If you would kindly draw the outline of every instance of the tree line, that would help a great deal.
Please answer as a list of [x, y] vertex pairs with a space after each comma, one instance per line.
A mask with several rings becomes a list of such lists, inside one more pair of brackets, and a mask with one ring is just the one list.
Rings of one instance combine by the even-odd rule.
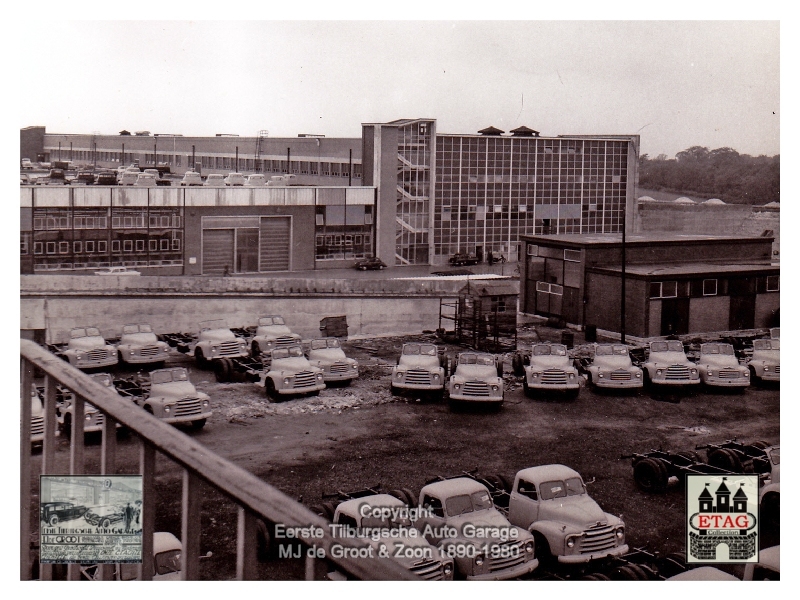
[[745, 154], [740, 154], [734, 149], [727, 147], [710, 150], [706, 147], [694, 146], [678, 153], [671, 160], [663, 153], [652, 159], [646, 154], [639, 156], [639, 187], [648, 189], [721, 199], [726, 202], [759, 205], [779, 200], [779, 183], [780, 155], [770, 157], [763, 155], [755, 157]]

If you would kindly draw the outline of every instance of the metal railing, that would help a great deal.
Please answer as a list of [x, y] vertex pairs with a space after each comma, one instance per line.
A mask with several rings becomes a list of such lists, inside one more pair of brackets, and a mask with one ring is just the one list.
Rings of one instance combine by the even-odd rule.
[[[137, 435], [140, 441], [139, 471], [142, 476], [142, 562], [139, 568], [139, 579], [153, 579], [153, 537], [155, 522], [155, 493], [156, 454], [160, 453], [182, 468], [181, 533], [181, 578], [187, 580], [200, 579], [201, 495], [198, 488], [204, 482], [231, 499], [238, 507], [236, 555], [236, 578], [242, 580], [257, 579], [257, 520], [283, 524], [289, 527], [322, 529], [322, 537], [298, 537], [304, 545], [325, 549], [326, 560], [354, 578], [378, 580], [417, 580], [415, 575], [389, 558], [338, 558], [331, 555], [333, 545], [363, 547], [363, 542], [334, 538], [330, 533], [327, 522], [296, 501], [242, 468], [215, 454], [182, 432], [147, 413], [135, 404], [121, 401], [117, 394], [31, 341], [21, 339], [21, 456], [20, 489], [21, 497], [20, 580], [31, 579], [30, 539], [32, 510], [36, 510], [32, 491], [31, 396], [35, 367], [44, 373], [44, 433], [41, 474], [53, 474], [55, 462], [57, 384], [74, 393], [72, 428], [70, 439], [70, 474], [85, 474], [84, 447], [84, 407], [87, 400], [105, 415], [102, 433], [100, 474], [116, 474], [116, 428], [117, 422]], [[324, 575], [325, 562], [306, 552], [305, 579], [317, 579]], [[98, 579], [114, 579], [114, 565], [99, 565]], [[40, 579], [52, 579], [52, 564], [40, 564]], [[80, 564], [69, 564], [67, 579], [80, 579]]]

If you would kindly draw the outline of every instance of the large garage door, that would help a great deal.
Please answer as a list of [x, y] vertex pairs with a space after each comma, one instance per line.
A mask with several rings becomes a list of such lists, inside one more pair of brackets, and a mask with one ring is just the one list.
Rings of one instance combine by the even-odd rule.
[[262, 217], [260, 225], [260, 271], [284, 271], [290, 269], [291, 227], [291, 217]]
[[234, 229], [203, 229], [203, 241], [202, 264], [203, 274], [210, 275], [222, 275], [227, 267], [229, 272], [233, 272], [234, 266]]

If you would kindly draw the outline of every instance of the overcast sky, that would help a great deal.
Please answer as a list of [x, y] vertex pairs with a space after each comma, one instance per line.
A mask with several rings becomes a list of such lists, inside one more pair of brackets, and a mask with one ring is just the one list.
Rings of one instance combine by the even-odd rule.
[[733, 148], [742, 153], [774, 155], [780, 153], [779, 22], [775, 21], [265, 21], [250, 22], [176, 21], [110, 21], [78, 22], [42, 22], [26, 31], [26, 46], [46, 49], [68, 68], [51, 68], [22, 87], [20, 126], [45, 125], [48, 132], [114, 134], [123, 129], [190, 135], [229, 133], [250, 136], [265, 128], [273, 138], [316, 132], [331, 137], [361, 137], [361, 123], [420, 117], [437, 118], [440, 133], [472, 133], [491, 124], [506, 131], [523, 124], [547, 134], [641, 134], [641, 153], [670, 155], [694, 145]]

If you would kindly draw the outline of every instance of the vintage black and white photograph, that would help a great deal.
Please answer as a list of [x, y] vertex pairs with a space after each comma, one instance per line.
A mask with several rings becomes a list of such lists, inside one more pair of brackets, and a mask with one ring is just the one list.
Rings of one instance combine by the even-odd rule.
[[[568, 581], [663, 581], [780, 580], [780, 49], [780, 16], [693, 14], [690, 20], [601, 20], [615, 15], [587, 13], [586, 20], [538, 20], [534, 12], [487, 15], [453, 10], [417, 21], [343, 13], [316, 20], [285, 8], [274, 16], [260, 9], [251, 20], [194, 19], [191, 9], [168, 19], [135, 11], [116, 20], [43, 20], [25, 34], [49, 59], [20, 89], [20, 331], [21, 339], [20, 580], [340, 581], [513, 580], [556, 586]], [[740, 500], [719, 481], [748, 481], [745, 516], [756, 535], [705, 527], [688, 537], [687, 481], [703, 475], [721, 498], [701, 511], [705, 520]], [[140, 538], [138, 561], [88, 559], [81, 553], [58, 566], [56, 541], [76, 527]]]

